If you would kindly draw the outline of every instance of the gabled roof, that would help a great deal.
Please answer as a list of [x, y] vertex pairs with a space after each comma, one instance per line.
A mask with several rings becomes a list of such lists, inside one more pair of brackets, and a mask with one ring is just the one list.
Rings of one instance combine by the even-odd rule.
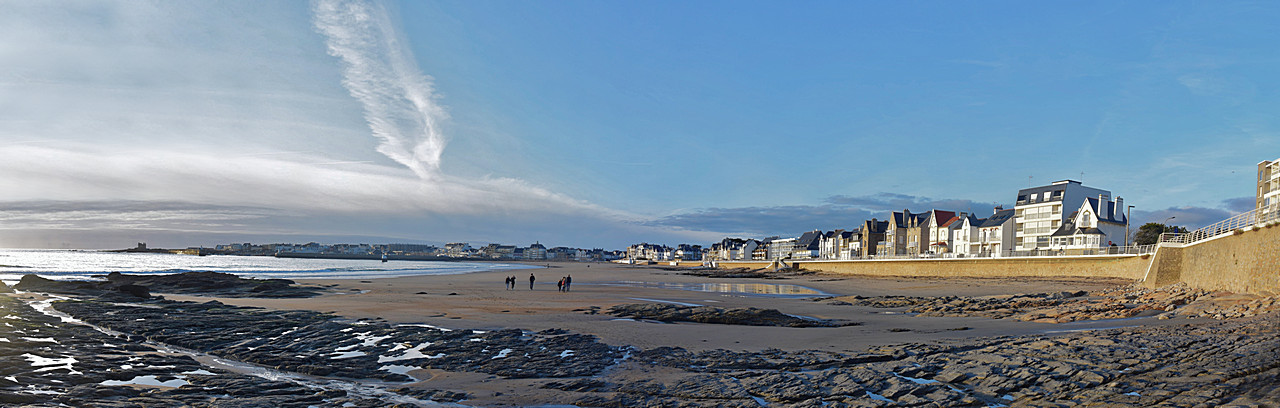
[[1015, 209], [1005, 209], [997, 212], [990, 217], [983, 219], [981, 225], [978, 227], [995, 227], [1003, 224], [1013, 217], [1015, 213]]
[[954, 223], [961, 222], [961, 218], [958, 216], [953, 216], [938, 224], [939, 227], [952, 227], [953, 222]]
[[956, 212], [952, 211], [936, 210], [937, 209], [930, 211], [936, 223], [940, 226], [945, 226], [947, 222], [956, 217]]
[[800, 236], [795, 245], [795, 248], [804, 249], [818, 249], [819, 243], [818, 238], [822, 236], [822, 232], [818, 230], [806, 232]]
[[1116, 210], [1117, 208], [1113, 205], [1109, 205], [1105, 214], [1099, 210], [1099, 199], [1096, 197], [1086, 197], [1085, 204], [1089, 206], [1097, 216], [1100, 222], [1106, 222], [1123, 225], [1126, 222], [1117, 217]]

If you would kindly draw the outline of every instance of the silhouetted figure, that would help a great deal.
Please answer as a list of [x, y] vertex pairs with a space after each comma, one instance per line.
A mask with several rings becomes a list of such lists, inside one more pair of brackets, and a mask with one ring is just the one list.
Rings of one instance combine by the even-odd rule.
[[572, 278], [571, 280], [571, 275], [567, 275], [564, 279], [564, 291], [569, 291], [571, 286]]
[[529, 284], [530, 290], [533, 290], [534, 288], [535, 278], [534, 274], [531, 273], [529, 277]]
[[564, 280], [562, 277], [557, 283], [557, 290], [561, 292], [565, 291], [564, 290]]

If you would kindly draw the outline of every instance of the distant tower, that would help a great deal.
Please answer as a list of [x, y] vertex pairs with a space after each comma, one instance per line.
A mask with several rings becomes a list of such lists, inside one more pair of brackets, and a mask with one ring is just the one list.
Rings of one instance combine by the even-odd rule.
[[137, 249], [140, 250], [147, 250], [147, 244], [144, 242], [139, 242], [137, 245]]

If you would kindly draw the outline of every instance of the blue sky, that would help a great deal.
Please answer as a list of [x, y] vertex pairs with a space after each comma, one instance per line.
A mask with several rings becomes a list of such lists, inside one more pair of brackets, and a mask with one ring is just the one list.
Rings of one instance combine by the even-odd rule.
[[995, 204], [1011, 204], [1018, 188], [1069, 178], [1112, 191], [1134, 205], [1136, 222], [1176, 217], [1194, 228], [1249, 208], [1256, 162], [1280, 157], [1277, 127], [1280, 6], [1267, 2], [597, 2], [326, 2], [74, 2], [54, 4], [0, 0], [0, 137], [0, 236], [0, 246], [119, 247], [140, 239], [171, 247], [231, 241], [542, 242], [554, 245], [620, 247], [632, 242], [708, 242], [726, 235], [770, 235], [849, 227], [863, 219], [904, 208], [987, 211]]

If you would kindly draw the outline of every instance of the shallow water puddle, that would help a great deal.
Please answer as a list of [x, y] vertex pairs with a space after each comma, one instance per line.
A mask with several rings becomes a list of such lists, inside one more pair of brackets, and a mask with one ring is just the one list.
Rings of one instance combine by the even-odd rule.
[[171, 387], [175, 388], [190, 384], [189, 382], [181, 378], [181, 377], [166, 381], [159, 381], [156, 375], [147, 375], [143, 376], [137, 376], [132, 379], [123, 381], [113, 380], [107, 380], [100, 383], [101, 385], [112, 386], [130, 386], [135, 385], [142, 386], [165, 387]]
[[[412, 348], [409, 348], [402, 354], [398, 356], [379, 356], [378, 363], [392, 362], [396, 361], [419, 358], [430, 358], [422, 353], [422, 349], [433, 344], [432, 342], [426, 342]], [[404, 345], [398, 345], [390, 351], [397, 351], [403, 349]]]
[[341, 352], [330, 353], [333, 355], [329, 358], [334, 360], [351, 358], [363, 356], [368, 355], [364, 352], [358, 351], [345, 351]]
[[504, 348], [506, 349], [501, 350], [498, 354], [491, 358], [492, 359], [498, 359], [507, 357], [510, 353], [514, 351], [515, 350], [508, 348]]
[[830, 294], [811, 288], [803, 286], [788, 284], [744, 283], [684, 283], [629, 281], [594, 283], [592, 285], [619, 286], [662, 289], [671, 289], [704, 292], [738, 294], [758, 296], [791, 297], [807, 297], [830, 296]]
[[665, 300], [644, 298], [629, 298], [627, 299], [652, 302], [673, 304], [681, 306], [699, 307], [704, 305], [682, 302]]

